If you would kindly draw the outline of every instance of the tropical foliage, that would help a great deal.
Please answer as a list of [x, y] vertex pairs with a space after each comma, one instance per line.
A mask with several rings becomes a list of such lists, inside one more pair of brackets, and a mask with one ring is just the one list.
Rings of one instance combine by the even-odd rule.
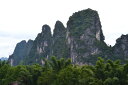
[[80, 66], [80, 65], [72, 65], [70, 59], [64, 60], [66, 59], [60, 59], [58, 60], [54, 57], [52, 57], [51, 60], [44, 60], [45, 64], [42, 66], [36, 64], [32, 65], [26, 65], [11, 66], [5, 61], [0, 61], [0, 85], [9, 85], [10, 83], [15, 82], [19, 83], [19, 85], [128, 85], [128, 64], [121, 64], [120, 61], [105, 60], [101, 58], [99, 58], [95, 65], [84, 65]]

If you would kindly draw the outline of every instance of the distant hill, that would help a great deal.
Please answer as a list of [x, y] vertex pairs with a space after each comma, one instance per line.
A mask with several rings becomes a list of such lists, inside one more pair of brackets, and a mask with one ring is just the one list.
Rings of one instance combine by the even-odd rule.
[[8, 60], [8, 58], [4, 57], [0, 58], [0, 60], [4, 61], [2, 60]]

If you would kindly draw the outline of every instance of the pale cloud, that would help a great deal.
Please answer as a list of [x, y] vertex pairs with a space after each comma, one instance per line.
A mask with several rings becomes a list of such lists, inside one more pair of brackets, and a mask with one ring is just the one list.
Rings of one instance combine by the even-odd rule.
[[66, 23], [68, 20], [69, 16], [71, 16], [74, 12], [85, 9], [90, 8], [97, 10], [99, 14], [101, 21], [103, 32], [106, 38], [107, 45], [108, 44], [115, 45], [115, 40], [123, 34], [127, 34], [128, 32], [128, 27], [127, 23], [128, 17], [128, 9], [127, 11], [128, 5], [127, 6], [128, 1], [126, 0], [0, 0], [0, 57], [8, 57], [8, 55], [12, 54], [12, 53], [17, 42], [19, 42], [22, 40], [34, 39], [37, 35], [37, 34], [41, 32], [41, 28], [43, 24], [47, 24], [51, 26], [52, 30], [53, 30], [55, 22], [58, 20], [62, 21], [66, 27]]
[[2, 39], [7, 38], [20, 39], [24, 39], [35, 38], [36, 35], [32, 34], [34, 33], [26, 32], [27, 33], [23, 32], [16, 32], [12, 33], [8, 32], [1, 32], [0, 30], [0, 38], [4, 38]]

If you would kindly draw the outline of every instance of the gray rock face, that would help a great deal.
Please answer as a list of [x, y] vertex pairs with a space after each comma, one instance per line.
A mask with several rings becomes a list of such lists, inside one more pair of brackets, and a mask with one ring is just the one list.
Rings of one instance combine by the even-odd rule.
[[119, 38], [116, 40], [116, 43], [114, 47], [113, 46], [114, 51], [114, 55], [120, 59], [124, 60], [128, 59], [128, 33], [127, 35], [123, 35]]
[[42, 61], [43, 63], [42, 58], [47, 58], [51, 55], [51, 51], [52, 41], [51, 28], [47, 25], [43, 25], [42, 30], [42, 32], [38, 34], [38, 35], [34, 41], [33, 46], [29, 54], [29, 57], [27, 59], [26, 64], [40, 63], [41, 65]]
[[16, 46], [14, 51], [12, 55], [10, 55], [8, 61], [9, 61], [11, 65], [15, 66], [16, 65], [22, 64], [24, 59], [25, 59], [26, 55], [27, 57], [33, 45], [33, 41], [31, 40], [30, 39], [27, 43], [24, 39], [23, 41], [19, 42]]
[[68, 22], [67, 25], [67, 39], [70, 50], [70, 56], [73, 63], [79, 64], [83, 64], [91, 62], [89, 60], [89, 59], [92, 55], [93, 56], [100, 54], [102, 51], [100, 47], [96, 45], [98, 44], [96, 43], [102, 43], [100, 44], [107, 45], [104, 42], [104, 36], [102, 32], [100, 20], [97, 12], [93, 10], [89, 9], [81, 11], [80, 11], [76, 13], [75, 13], [70, 17]]
[[68, 57], [68, 49], [66, 43], [66, 29], [62, 23], [63, 22], [57, 21], [55, 25], [54, 31], [53, 34], [54, 32], [53, 37], [53, 44], [51, 50], [52, 48], [52, 55], [57, 57], [58, 58], [66, 57], [64, 58]]

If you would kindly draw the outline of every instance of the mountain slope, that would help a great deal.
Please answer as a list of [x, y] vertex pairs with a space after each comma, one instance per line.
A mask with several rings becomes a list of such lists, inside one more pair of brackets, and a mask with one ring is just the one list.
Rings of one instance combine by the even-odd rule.
[[119, 59], [123, 60], [123, 61], [128, 59], [128, 33], [127, 35], [123, 35], [119, 38], [116, 40], [116, 43], [114, 47], [113, 46], [113, 50], [115, 57], [117, 57]]
[[42, 62], [43, 64], [42, 59], [44, 58], [48, 58], [51, 54], [52, 39], [51, 28], [47, 25], [43, 25], [42, 28], [42, 32], [38, 34], [38, 35], [34, 41], [33, 46], [25, 62], [27, 63], [25, 64], [39, 63], [41, 64]]
[[16, 65], [23, 64], [24, 60], [28, 55], [33, 45], [33, 40], [29, 40], [27, 43], [24, 39], [23, 41], [19, 42], [16, 46], [14, 51], [12, 55], [10, 55], [8, 61], [9, 61], [11, 65]]
[[62, 22], [58, 21], [57, 21], [55, 25], [55, 27], [53, 33], [53, 42], [51, 50], [52, 48], [52, 55], [58, 57], [56, 58], [60, 58], [65, 57], [65, 58], [69, 56], [68, 53], [68, 48], [66, 42], [66, 29], [63, 24]]
[[86, 9], [88, 10], [83, 10], [75, 13], [70, 17], [68, 22], [67, 25], [67, 30], [68, 28], [67, 34], [67, 38], [70, 50], [70, 56], [72, 60], [72, 62], [78, 64], [93, 63], [92, 60], [96, 59], [95, 57], [100, 54], [103, 53], [102, 47], [101, 47], [97, 44], [103, 45], [107, 47], [107, 46], [104, 42], [104, 36], [102, 32], [100, 20], [98, 15], [97, 11], [90, 9]]

